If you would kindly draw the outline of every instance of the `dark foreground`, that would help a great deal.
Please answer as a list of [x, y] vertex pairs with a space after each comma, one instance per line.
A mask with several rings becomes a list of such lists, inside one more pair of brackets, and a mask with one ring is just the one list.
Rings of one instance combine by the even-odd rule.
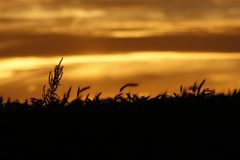
[[101, 98], [101, 93], [90, 99], [88, 95], [83, 98], [81, 93], [90, 87], [78, 88], [76, 99], [70, 102], [69, 100], [71, 89], [60, 99], [56, 92], [63, 74], [63, 68], [61, 64], [62, 59], [53, 72], [49, 72], [49, 85], [48, 89], [43, 88], [42, 99], [37, 99], [33, 98], [28, 102], [23, 103], [15, 102], [9, 100], [5, 101], [0, 97], [0, 140], [0, 159], [13, 159], [22, 160], [29, 159], [33, 160], [38, 159], [48, 159], [87, 160], [91, 159], [128, 160], [155, 160], [190, 159], [197, 160], [214, 159], [218, 160], [229, 159], [240, 159], [240, 126], [239, 122], [240, 112], [240, 90], [236, 90], [227, 95], [219, 94], [215, 94], [215, 90], [203, 89], [204, 80], [199, 86], [196, 82], [192, 87], [185, 89], [180, 86], [180, 93], [169, 96], [165, 93], [159, 95], [155, 97], [146, 97], [124, 92], [125, 87], [133, 87], [137, 84], [127, 84], [121, 88], [119, 94], [112, 98]]
[[[240, 99], [238, 95], [226, 96], [194, 96], [186, 98], [165, 98], [161, 97], [157, 100], [118, 102], [103, 101], [83, 103], [83, 101], [68, 103], [64, 106], [60, 104], [51, 105], [43, 107], [25, 104], [11, 103], [7, 106], [2, 106], [2, 112], [12, 112], [14, 113], [2, 113], [0, 117], [0, 155], [1, 159], [74, 159], [78, 160], [99, 159], [124, 160], [135, 160], [142, 159], [146, 160], [173, 159], [215, 159], [219, 160], [224, 159], [240, 159], [240, 139], [239, 110]], [[23, 112], [20, 115], [13, 112]]]

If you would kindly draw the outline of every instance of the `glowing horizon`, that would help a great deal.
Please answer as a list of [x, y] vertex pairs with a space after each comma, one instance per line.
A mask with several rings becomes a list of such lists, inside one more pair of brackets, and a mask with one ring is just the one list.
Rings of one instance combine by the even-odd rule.
[[[190, 53], [168, 52], [135, 52], [127, 54], [99, 55], [66, 56], [62, 63], [64, 66], [64, 74], [59, 93], [66, 91], [68, 87], [73, 86], [75, 89], [79, 86], [93, 86], [89, 93], [93, 94], [103, 90], [103, 95], [108, 96], [115, 95], [119, 87], [130, 82], [140, 83], [140, 86], [133, 90], [140, 94], [149, 94], [154, 95], [160, 92], [169, 91], [170, 93], [174, 92], [178, 92], [180, 84], [188, 87], [196, 81], [207, 79], [208, 87], [215, 89], [218, 92], [227, 92], [229, 88], [234, 88], [240, 86], [236, 78], [240, 78], [238, 69], [240, 66], [240, 53], [231, 53], [227, 54], [223, 53]], [[61, 57], [16, 57], [14, 58], [0, 59], [1, 66], [0, 71], [0, 94], [7, 96], [20, 97], [20, 99], [28, 98], [33, 95], [37, 96], [41, 96], [41, 88], [43, 84], [47, 84], [47, 76], [49, 71], [57, 64]], [[14, 95], [11, 93], [17, 85], [21, 88], [21, 92], [15, 91]], [[19, 80], [23, 84], [19, 85]], [[22, 95], [22, 90], [26, 94]]]

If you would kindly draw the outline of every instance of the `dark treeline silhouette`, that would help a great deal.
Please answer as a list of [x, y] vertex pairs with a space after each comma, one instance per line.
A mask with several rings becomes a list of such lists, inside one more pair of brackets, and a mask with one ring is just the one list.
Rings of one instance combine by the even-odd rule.
[[[9, 159], [101, 159], [99, 158], [117, 160], [127, 159], [131, 160], [146, 159], [189, 159], [239, 159], [240, 145], [240, 130], [239, 118], [240, 90], [235, 90], [226, 94], [216, 94], [213, 89], [204, 88], [205, 79], [199, 84], [195, 82], [193, 86], [186, 88], [181, 86], [179, 94], [175, 93], [171, 95], [164, 93], [154, 96], [141, 96], [133, 93], [125, 92], [127, 87], [137, 87], [137, 83], [129, 83], [120, 88], [119, 93], [115, 97], [101, 98], [101, 92], [92, 98], [88, 95], [83, 97], [83, 92], [87, 92], [90, 87], [79, 87], [77, 91], [75, 99], [69, 100], [71, 92], [71, 88], [66, 92], [62, 98], [58, 96], [56, 92], [63, 74], [63, 66], [61, 65], [62, 59], [53, 71], [49, 73], [49, 78], [48, 86], [43, 86], [42, 99], [32, 98], [23, 102], [0, 99], [0, 110], [2, 113], [0, 117], [0, 156]], [[26, 114], [3, 114], [8, 112], [13, 113], [28, 113]], [[75, 113], [68, 114], [70, 111]]]

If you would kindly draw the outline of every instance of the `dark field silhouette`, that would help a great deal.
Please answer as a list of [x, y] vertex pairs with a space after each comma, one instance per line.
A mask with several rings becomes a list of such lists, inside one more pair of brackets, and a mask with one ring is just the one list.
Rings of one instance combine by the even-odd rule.
[[[205, 80], [188, 88], [180, 87], [180, 94], [175, 93], [171, 95], [164, 93], [154, 96], [142, 96], [131, 93], [125, 92], [127, 87], [137, 87], [136, 83], [129, 83], [120, 88], [119, 92], [116, 96], [108, 98], [102, 98], [100, 93], [91, 99], [89, 95], [82, 97], [82, 93], [87, 91], [90, 87], [79, 87], [76, 94], [76, 98], [70, 101], [71, 87], [63, 97], [59, 97], [56, 92], [63, 74], [63, 66], [61, 65], [62, 59], [59, 64], [55, 67], [54, 71], [49, 73], [49, 85], [43, 87], [42, 99], [31, 98], [23, 103], [16, 101], [6, 100], [0, 99], [1, 118], [0, 122], [1, 126], [0, 137], [0, 156], [4, 158], [13, 159], [108, 159], [127, 159], [131, 160], [146, 159], [196, 159], [239, 159], [240, 145], [240, 131], [239, 118], [240, 90], [235, 90], [226, 94], [216, 94], [214, 90], [210, 89], [204, 87]], [[11, 111], [11, 115], [6, 113]]]

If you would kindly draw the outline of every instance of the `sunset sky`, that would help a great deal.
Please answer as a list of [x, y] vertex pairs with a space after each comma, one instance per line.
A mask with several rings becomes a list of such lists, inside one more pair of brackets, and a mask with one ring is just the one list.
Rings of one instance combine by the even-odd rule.
[[139, 83], [139, 87], [131, 90], [136, 93], [153, 95], [166, 91], [172, 92], [178, 90], [180, 85], [188, 86], [207, 78], [207, 86], [215, 88], [220, 92], [240, 86], [240, 0], [234, 0], [118, 0], [0, 0], [0, 95], [7, 97], [20, 98], [40, 97], [43, 84], [47, 84], [48, 73], [63, 56], [64, 74], [62, 84], [59, 91], [60, 95], [69, 87], [75, 89], [79, 86], [91, 86], [90, 93], [95, 94], [99, 91], [103, 91], [107, 96], [115, 94], [121, 86], [129, 82]]

